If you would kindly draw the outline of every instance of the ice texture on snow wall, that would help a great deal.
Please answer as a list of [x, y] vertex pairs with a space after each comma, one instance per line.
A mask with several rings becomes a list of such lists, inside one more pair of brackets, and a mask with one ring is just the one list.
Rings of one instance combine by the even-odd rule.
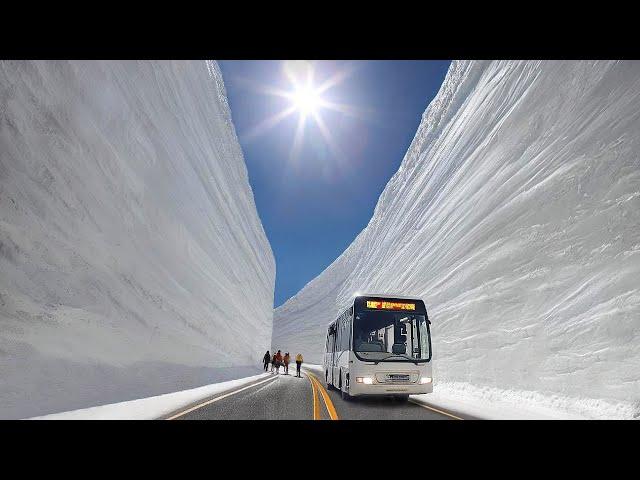
[[436, 98], [428, 106], [414, 139], [397, 173], [392, 177], [381, 196], [369, 224], [337, 260], [275, 312], [273, 347], [306, 352], [308, 360], [320, 362], [326, 326], [355, 291], [390, 292], [423, 296], [433, 321], [435, 387], [444, 382], [466, 382], [480, 387], [524, 390], [586, 398], [640, 403], [640, 62], [591, 61], [479, 62], [454, 61]]
[[0, 418], [23, 417], [131, 399], [198, 386], [215, 380], [217, 368], [256, 364], [271, 340], [275, 262], [256, 210], [242, 154], [232, 122], [220, 71], [215, 62], [191, 61], [3, 61], [0, 67]]

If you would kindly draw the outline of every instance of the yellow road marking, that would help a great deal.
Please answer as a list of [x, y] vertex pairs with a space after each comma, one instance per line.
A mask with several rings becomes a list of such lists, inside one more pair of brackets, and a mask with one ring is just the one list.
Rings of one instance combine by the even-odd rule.
[[202, 407], [218, 401], [240, 392], [259, 385], [274, 379], [278, 377], [270, 377], [256, 383], [254, 383], [239, 389], [214, 398], [194, 406], [170, 417], [166, 418], [166, 420], [173, 420]]
[[325, 389], [317, 378], [311, 373], [307, 372], [307, 374], [312, 380], [312, 382], [315, 382], [323, 398], [326, 408], [331, 420], [339, 420], [337, 413], [333, 404], [328, 394]]
[[313, 380], [309, 374], [307, 374], [307, 378], [308, 378], [310, 382], [312, 387], [313, 405], [313, 419], [316, 420], [321, 420], [321, 418], [319, 404], [317, 397], [317, 392], [316, 385]]
[[463, 420], [465, 419], [461, 418], [449, 413], [435, 408], [422, 403], [414, 400], [413, 399], [409, 399], [410, 402], [417, 405], [444, 415], [458, 420]]

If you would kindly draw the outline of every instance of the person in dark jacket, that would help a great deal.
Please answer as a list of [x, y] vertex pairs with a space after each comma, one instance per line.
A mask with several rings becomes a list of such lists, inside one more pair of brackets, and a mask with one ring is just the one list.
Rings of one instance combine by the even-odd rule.
[[264, 372], [268, 371], [268, 366], [270, 362], [271, 356], [269, 351], [266, 351], [266, 352], [263, 358], [264, 368]]

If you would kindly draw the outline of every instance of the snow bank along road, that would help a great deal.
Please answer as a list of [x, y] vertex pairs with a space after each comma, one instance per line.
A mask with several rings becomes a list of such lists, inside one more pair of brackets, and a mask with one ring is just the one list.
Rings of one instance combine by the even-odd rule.
[[417, 402], [402, 403], [386, 398], [360, 398], [347, 402], [342, 400], [338, 391], [328, 390], [321, 380], [321, 371], [313, 367], [303, 368], [303, 378], [295, 378], [295, 367], [290, 370], [290, 375], [275, 375], [259, 379], [248, 385], [215, 396], [179, 410], [164, 418], [172, 420], [267, 420], [271, 419], [312, 420], [331, 420], [350, 419], [354, 420], [375, 419], [406, 420], [462, 420], [470, 417]]
[[254, 353], [271, 347], [275, 261], [255, 205], [243, 154], [235, 132], [221, 74], [216, 62], [196, 61], [0, 61], [0, 418], [24, 418], [161, 395], [253, 374]]
[[454, 61], [440, 90], [423, 115], [420, 126], [400, 166], [380, 196], [370, 222], [338, 259], [275, 312], [271, 345], [286, 351], [304, 351], [306, 362], [321, 362], [326, 328], [355, 292], [379, 291], [424, 297], [433, 326], [433, 377], [438, 379], [437, 390], [451, 397], [481, 397], [488, 406], [508, 397], [539, 412], [540, 403], [590, 418], [640, 418], [640, 153], [640, 61]]

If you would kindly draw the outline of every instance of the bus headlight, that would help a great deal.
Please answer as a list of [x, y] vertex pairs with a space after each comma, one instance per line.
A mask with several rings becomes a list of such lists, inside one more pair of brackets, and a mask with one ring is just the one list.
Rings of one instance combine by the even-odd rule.
[[356, 377], [356, 382], [365, 384], [370, 385], [373, 383], [373, 379], [370, 377]]
[[420, 383], [423, 384], [428, 384], [432, 382], [432, 377], [421, 377]]

